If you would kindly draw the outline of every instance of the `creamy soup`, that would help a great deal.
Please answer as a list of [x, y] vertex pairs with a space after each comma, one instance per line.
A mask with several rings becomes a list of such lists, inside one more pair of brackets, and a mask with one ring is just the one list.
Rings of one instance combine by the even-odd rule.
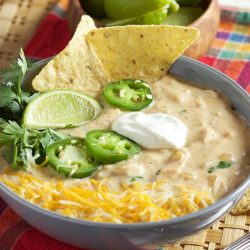
[[[63, 208], [58, 209], [54, 207], [43, 205], [41, 196], [37, 201], [30, 197], [31, 202], [41, 205], [46, 208], [74, 217], [99, 221], [110, 221], [119, 223], [143, 221], [152, 221], [179, 216], [207, 206], [233, 190], [248, 174], [250, 167], [250, 130], [244, 118], [232, 109], [231, 104], [225, 96], [212, 90], [204, 89], [167, 75], [160, 80], [151, 85], [151, 90], [154, 97], [153, 105], [143, 110], [144, 113], [165, 113], [176, 117], [184, 123], [188, 129], [187, 139], [184, 147], [177, 149], [164, 149], [151, 150], [142, 148], [140, 153], [131, 157], [127, 160], [116, 163], [101, 166], [90, 178], [80, 179], [64, 178], [59, 176], [50, 167], [35, 167], [30, 169], [32, 175], [45, 183], [52, 182], [55, 189], [57, 182], [67, 188], [81, 187], [94, 191], [92, 186], [105, 181], [105, 192], [115, 192], [108, 199], [122, 199], [121, 196], [127, 196], [126, 189], [145, 194], [150, 201], [151, 207], [155, 204], [163, 209], [168, 210], [168, 215], [158, 216], [143, 216], [143, 212], [134, 219], [129, 215], [129, 219], [109, 219], [115, 215], [100, 206], [99, 213], [105, 213], [106, 217], [98, 220], [95, 209], [93, 218], [90, 211], [70, 213], [67, 214]], [[126, 112], [109, 105], [104, 101], [100, 92], [99, 100], [103, 107], [102, 113], [93, 121], [81, 127], [64, 130], [74, 136], [83, 137], [88, 131], [98, 129], [111, 129], [112, 122]], [[20, 183], [12, 170], [8, 169], [3, 176], [3, 180], [7, 180], [6, 184], [12, 185], [8, 181]], [[180, 212], [185, 204], [185, 199], [194, 201], [196, 207]], [[13, 187], [11, 188], [27, 199], [25, 195], [25, 185], [22, 192]], [[105, 194], [99, 193], [101, 197], [99, 202], [106, 201]], [[65, 202], [66, 206], [78, 201], [75, 199]], [[134, 211], [140, 209], [140, 205], [131, 203], [134, 207]], [[131, 197], [123, 204], [130, 204], [135, 197]], [[189, 192], [188, 198], [178, 200], [178, 196], [182, 197]], [[176, 212], [173, 208], [173, 202], [179, 206]], [[223, 166], [218, 167], [219, 163]], [[95, 191], [99, 192], [97, 187]]]
[[[97, 179], [109, 178], [110, 185], [119, 185], [120, 182], [126, 181], [128, 177], [135, 176], [139, 176], [143, 177], [143, 181], [153, 181], [159, 179], [164, 180], [169, 183], [170, 188], [177, 183], [187, 183], [193, 186], [199, 186], [211, 188], [215, 199], [220, 198], [230, 191], [246, 177], [245, 170], [250, 168], [249, 154], [250, 146], [249, 135], [250, 131], [245, 121], [237, 112], [233, 111], [230, 102], [222, 95], [211, 90], [203, 89], [197, 87], [175, 79], [169, 76], [165, 77], [151, 86], [155, 102], [148, 108], [143, 111], [146, 113], [156, 113], [160, 112], [169, 114], [177, 117], [187, 125], [188, 129], [188, 135], [186, 144], [182, 149], [176, 150], [169, 149], [153, 150], [147, 150], [143, 149], [140, 154], [136, 155], [128, 160], [120, 162], [115, 164], [103, 166], [93, 177]], [[110, 129], [113, 121], [124, 112], [117, 108], [112, 107], [102, 101], [104, 108], [102, 113], [98, 118], [85, 126], [66, 131], [76, 136], [84, 136], [86, 132], [95, 129]], [[208, 173], [209, 168], [218, 164], [221, 161], [228, 161], [232, 162], [232, 167]]]

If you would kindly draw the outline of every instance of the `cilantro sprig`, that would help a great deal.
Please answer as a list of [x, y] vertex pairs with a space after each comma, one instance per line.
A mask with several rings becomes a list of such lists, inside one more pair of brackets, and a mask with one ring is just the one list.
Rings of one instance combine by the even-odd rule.
[[26, 105], [38, 95], [37, 93], [31, 94], [23, 90], [21, 86], [23, 80], [26, 72], [35, 65], [28, 60], [26, 60], [23, 50], [21, 48], [20, 53], [20, 58], [15, 62], [10, 65], [9, 68], [3, 69], [0, 72], [0, 116], [5, 119], [10, 120], [20, 121], [23, 111]]
[[14, 121], [6, 121], [0, 117], [0, 130], [1, 128], [0, 137], [0, 147], [4, 146], [5, 157], [11, 164], [12, 168], [17, 170], [19, 169], [26, 170], [30, 167], [34, 165], [38, 165], [42, 163], [46, 160], [46, 150], [49, 145], [54, 142], [60, 139], [64, 139], [70, 137], [69, 135], [56, 131], [52, 129], [40, 130], [28, 130], [24, 127], [19, 125]]
[[29, 60], [26, 60], [23, 50], [21, 48], [20, 53], [20, 58], [6, 69], [0, 70], [0, 144], [0, 148], [3, 147], [3, 152], [4, 156], [10, 163], [13, 169], [20, 170], [29, 170], [30, 167], [34, 165], [41, 165], [46, 164], [46, 148], [52, 143], [58, 140], [71, 137], [72, 136], [51, 129], [37, 130], [29, 130], [24, 126], [20, 125], [21, 118], [24, 110], [28, 103], [34, 99], [40, 93], [28, 93], [22, 89], [22, 85], [26, 72], [34, 66]]

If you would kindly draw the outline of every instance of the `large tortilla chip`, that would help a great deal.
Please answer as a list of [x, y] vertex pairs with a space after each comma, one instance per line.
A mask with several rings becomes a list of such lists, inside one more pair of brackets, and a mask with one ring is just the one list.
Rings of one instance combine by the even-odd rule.
[[98, 59], [94, 57], [85, 39], [87, 33], [91, 30], [96, 29], [93, 19], [85, 15], [82, 18], [72, 39], [64, 50], [60, 53], [45, 66], [37, 77], [36, 76], [32, 83], [34, 89], [41, 92], [53, 89], [72, 89], [72, 90], [85, 92], [94, 97], [100, 90], [103, 85], [109, 82], [109, 78]]
[[172, 64], [199, 36], [199, 30], [195, 28], [178, 26], [158, 25], [130, 25], [132, 26], [112, 27], [101, 28], [90, 31], [87, 35], [87, 41], [96, 53], [112, 81], [118, 80], [126, 78], [133, 79], [140, 79], [149, 82], [154, 82], [160, 79], [167, 71]]

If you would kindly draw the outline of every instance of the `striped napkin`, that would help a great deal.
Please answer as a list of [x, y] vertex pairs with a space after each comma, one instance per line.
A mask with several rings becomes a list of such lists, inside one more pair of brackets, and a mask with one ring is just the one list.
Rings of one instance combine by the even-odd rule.
[[[211, 47], [205, 56], [199, 60], [227, 74], [250, 93], [250, 12], [241, 11], [231, 8], [221, 8], [221, 21], [217, 35]], [[32, 227], [25, 222], [11, 210], [0, 197], [0, 250], [22, 250], [26, 249], [31, 250], [78, 250], [79, 248], [73, 247], [57, 241], [42, 233]], [[66, 18], [66, 13], [68, 6], [68, 0], [64, 0], [59, 2], [57, 6], [47, 15], [26, 47], [25, 51], [28, 56], [39, 58], [45, 58], [56, 54], [62, 50], [70, 40], [71, 36]]]

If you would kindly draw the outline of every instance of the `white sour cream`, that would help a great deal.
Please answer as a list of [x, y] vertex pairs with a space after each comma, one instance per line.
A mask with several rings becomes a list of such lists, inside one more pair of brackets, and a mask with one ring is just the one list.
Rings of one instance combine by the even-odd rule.
[[176, 149], [183, 147], [186, 141], [187, 134], [188, 130], [185, 124], [181, 121], [175, 117], [162, 113], [146, 114], [142, 112], [131, 112], [123, 115], [119, 117], [113, 122], [112, 126], [112, 130], [134, 141], [145, 148], [150, 149], [172, 148]]

